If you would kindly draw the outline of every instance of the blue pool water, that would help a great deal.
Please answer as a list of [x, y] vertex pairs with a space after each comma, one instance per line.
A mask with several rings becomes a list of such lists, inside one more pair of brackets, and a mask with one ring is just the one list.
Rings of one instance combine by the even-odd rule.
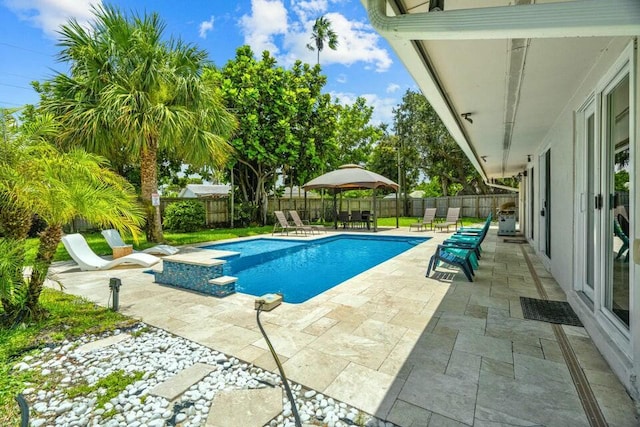
[[338, 235], [310, 241], [259, 238], [237, 242], [210, 245], [203, 248], [240, 252], [240, 254], [225, 258], [227, 262], [224, 267], [224, 274], [238, 277], [236, 291], [258, 296], [270, 293], [282, 293], [284, 301], [291, 303], [301, 303], [372, 267], [385, 261], [429, 239], [419, 238], [387, 236], [364, 236]]

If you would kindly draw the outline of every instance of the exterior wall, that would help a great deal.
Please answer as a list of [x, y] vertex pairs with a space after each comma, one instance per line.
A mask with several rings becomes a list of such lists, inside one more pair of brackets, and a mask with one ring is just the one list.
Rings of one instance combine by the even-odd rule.
[[[594, 311], [593, 306], [575, 290], [577, 283], [575, 267], [575, 236], [579, 205], [580, 194], [577, 194], [576, 180], [581, 178], [576, 176], [576, 121], [575, 114], [598, 86], [603, 77], [629, 44], [631, 38], [621, 38], [613, 41], [604, 52], [572, 98], [568, 100], [563, 112], [536, 149], [534, 158], [536, 190], [532, 200], [528, 197], [525, 203], [527, 211], [533, 201], [535, 209], [534, 239], [530, 242], [544, 260], [544, 249], [541, 245], [540, 226], [540, 177], [543, 172], [538, 161], [539, 157], [547, 148], [551, 148], [551, 258], [547, 264], [551, 273], [566, 293], [568, 300], [580, 316], [587, 330], [605, 358], [633, 396], [637, 399], [640, 395], [635, 379], [640, 373], [640, 332], [637, 327], [640, 316], [636, 308], [640, 306], [638, 302], [631, 305], [631, 347], [624, 343], [620, 334], [616, 334]], [[639, 301], [640, 268], [635, 268], [635, 275], [630, 278], [632, 299]], [[636, 187], [630, 189], [635, 196], [636, 213], [640, 202], [638, 192], [640, 177], [636, 169], [631, 179]], [[635, 218], [631, 218], [631, 234], [637, 237], [640, 226], [637, 212]], [[635, 147], [630, 154], [635, 156], [636, 165], [640, 164], [640, 156], [638, 148], [638, 136], [636, 136]], [[638, 82], [637, 67], [635, 75], [630, 77]], [[636, 96], [636, 122], [637, 120], [637, 101], [640, 97]], [[632, 96], [630, 103], [635, 102]]]

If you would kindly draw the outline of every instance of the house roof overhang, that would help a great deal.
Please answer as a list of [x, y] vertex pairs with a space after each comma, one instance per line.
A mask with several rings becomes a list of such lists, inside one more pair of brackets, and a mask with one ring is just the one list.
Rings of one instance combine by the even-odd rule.
[[459, 145], [485, 180], [514, 176], [525, 169], [531, 156], [541, 148], [554, 124], [604, 51], [624, 45], [633, 37], [640, 35], [640, 2], [636, 0], [582, 0], [578, 1], [538, 0], [534, 4], [529, 0], [444, 0], [444, 11], [429, 11], [429, 0], [361, 0], [368, 11], [370, 22], [379, 33], [386, 38]]

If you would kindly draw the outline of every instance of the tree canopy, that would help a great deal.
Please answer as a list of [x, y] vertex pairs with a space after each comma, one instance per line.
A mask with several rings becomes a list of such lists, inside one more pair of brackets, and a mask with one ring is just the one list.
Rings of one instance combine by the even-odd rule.
[[261, 222], [267, 223], [267, 194], [274, 188], [278, 175], [282, 173], [298, 184], [310, 178], [321, 169], [327, 155], [334, 150], [333, 132], [335, 116], [329, 95], [320, 93], [326, 79], [317, 68], [297, 61], [290, 70], [277, 65], [277, 61], [265, 50], [260, 60], [256, 60], [250, 46], [242, 46], [237, 50], [235, 58], [227, 62], [220, 71], [210, 68], [205, 78], [221, 88], [226, 106], [237, 115], [240, 125], [230, 143], [236, 149], [232, 161], [233, 165], [234, 183], [238, 186], [241, 199], [259, 211]]
[[442, 195], [446, 196], [450, 194], [451, 185], [458, 184], [462, 187], [459, 194], [471, 194], [488, 193], [488, 188], [468, 159], [450, 135], [434, 110], [423, 95], [408, 88], [403, 97], [402, 102], [394, 111], [394, 128], [399, 141], [397, 142], [403, 147], [415, 147], [419, 158], [417, 163], [422, 173], [428, 177], [438, 177], [442, 191]]
[[94, 8], [95, 19], [87, 29], [74, 20], [61, 27], [59, 60], [69, 64], [70, 75], [59, 73], [49, 82], [41, 87], [43, 91], [41, 105], [60, 119], [60, 141], [64, 147], [81, 146], [92, 152], [116, 159], [123, 157], [140, 164], [141, 198], [146, 208], [148, 241], [159, 241], [163, 239], [158, 206], [151, 206], [151, 195], [158, 190], [157, 162], [159, 150], [165, 150], [168, 156], [197, 166], [224, 164], [231, 150], [226, 141], [237, 127], [234, 116], [225, 109], [216, 90], [201, 79], [201, 74], [207, 62], [207, 53], [177, 39], [164, 40], [165, 25], [156, 13], [129, 16], [110, 6]]

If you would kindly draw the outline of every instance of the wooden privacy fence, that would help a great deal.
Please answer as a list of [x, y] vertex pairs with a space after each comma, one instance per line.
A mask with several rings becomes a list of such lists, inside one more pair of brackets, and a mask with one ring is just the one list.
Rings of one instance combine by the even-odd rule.
[[479, 195], [472, 195], [432, 198], [418, 199], [409, 199], [410, 209], [409, 211], [412, 216], [419, 217], [423, 217], [425, 208], [437, 208], [436, 216], [445, 217], [449, 207], [461, 207], [460, 216], [480, 218], [485, 217], [492, 213], [495, 215], [498, 208], [505, 203], [512, 202], [518, 208], [518, 192], [511, 194]]
[[[486, 217], [491, 211], [495, 214], [497, 209], [504, 203], [511, 202], [518, 204], [518, 193], [514, 194], [455, 196], [450, 197], [415, 199], [409, 199], [407, 208], [409, 216], [419, 218], [423, 216], [425, 208], [437, 208], [437, 216], [445, 217], [449, 207], [461, 207], [461, 217], [474, 217], [479, 218]], [[330, 221], [333, 217], [333, 199], [307, 198], [305, 203], [305, 198], [268, 198], [268, 217], [273, 221], [275, 210], [285, 211], [292, 210], [297, 210], [302, 218], [314, 220], [322, 217], [323, 209], [325, 219]], [[175, 202], [194, 201], [202, 203], [205, 208], [205, 223], [206, 227], [221, 226], [228, 226], [231, 221], [230, 198], [201, 198], [197, 199], [183, 198], [161, 198], [160, 203], [161, 212], [164, 216], [164, 211], [168, 205]], [[337, 211], [372, 211], [372, 198], [337, 198]], [[396, 217], [396, 199], [376, 199], [376, 211], [378, 218]], [[91, 225], [81, 218], [77, 218], [65, 228], [71, 232], [81, 232], [96, 229]]]
[[[268, 211], [271, 216], [275, 210], [284, 211], [297, 210], [301, 217], [305, 219], [315, 220], [322, 217], [323, 209], [325, 220], [333, 219], [333, 208], [334, 210], [333, 198], [327, 198], [323, 199], [315, 198], [307, 198], [305, 206], [305, 198], [282, 198], [280, 199], [269, 199]], [[336, 205], [336, 211], [373, 211], [372, 206], [372, 198], [337, 198]], [[396, 213], [396, 206], [395, 199], [377, 199], [375, 212], [379, 218], [386, 217], [395, 217]]]

